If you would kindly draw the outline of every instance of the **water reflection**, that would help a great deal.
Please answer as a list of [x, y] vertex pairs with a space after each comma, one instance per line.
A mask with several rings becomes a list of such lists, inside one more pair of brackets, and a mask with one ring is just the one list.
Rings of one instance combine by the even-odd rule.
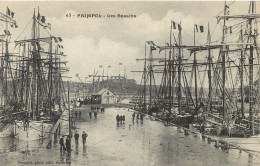
[[83, 145], [83, 155], [86, 155], [86, 145]]
[[69, 150], [66, 154], [66, 164], [69, 164], [70, 166], [71, 162], [71, 152]]
[[78, 156], [79, 152], [79, 147], [78, 143], [76, 143], [75, 150], [75, 154], [77, 154]]

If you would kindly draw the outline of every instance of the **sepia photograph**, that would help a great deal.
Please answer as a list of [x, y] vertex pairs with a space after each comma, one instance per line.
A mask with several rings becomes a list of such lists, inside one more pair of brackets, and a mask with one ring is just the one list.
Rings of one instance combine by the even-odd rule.
[[63, 0], [0, 0], [0, 166], [86, 166], [247, 166], [260, 166], [260, 68], [259, 41], [260, 1], [250, 1], [231, 0], [197, 1], [166, 0], [162, 1], [136, 0], [125, 1]]

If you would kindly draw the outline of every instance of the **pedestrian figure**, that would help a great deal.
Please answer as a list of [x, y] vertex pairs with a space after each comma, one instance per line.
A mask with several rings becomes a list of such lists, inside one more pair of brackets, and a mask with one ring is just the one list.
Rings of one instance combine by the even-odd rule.
[[98, 109], [94, 110], [94, 116], [96, 120], [97, 117], [97, 110]]
[[77, 131], [76, 132], [74, 135], [75, 141], [77, 145], [78, 143], [79, 135]]
[[137, 120], [139, 120], [139, 118], [140, 114], [138, 112], [137, 116]]
[[63, 149], [65, 152], [66, 149], [64, 143], [64, 136], [62, 136], [59, 141], [60, 147], [60, 149], [61, 153]]
[[166, 121], [167, 125], [169, 125], [170, 117], [170, 113], [167, 113], [166, 116]]
[[75, 118], [76, 116], [76, 119], [78, 114], [76, 110], [75, 112]]
[[121, 123], [122, 125], [122, 123], [123, 118], [121, 114], [119, 117], [120, 124]]
[[143, 122], [143, 116], [145, 115], [141, 114], [140, 117], [141, 122]]
[[85, 131], [83, 131], [82, 136], [83, 146], [86, 142], [86, 137], [88, 137], [88, 134], [85, 133]]
[[89, 114], [90, 120], [92, 117], [92, 111], [90, 109]]
[[81, 117], [81, 111], [79, 111], [79, 117]]
[[135, 113], [133, 113], [132, 115], [132, 119], [134, 122], [135, 117]]
[[125, 115], [123, 115], [122, 118], [123, 123], [125, 123]]
[[119, 124], [119, 115], [117, 115], [116, 118], [117, 124]]
[[67, 151], [69, 151], [70, 153], [71, 149], [71, 145], [70, 141], [69, 136], [67, 136], [66, 141], [66, 147]]

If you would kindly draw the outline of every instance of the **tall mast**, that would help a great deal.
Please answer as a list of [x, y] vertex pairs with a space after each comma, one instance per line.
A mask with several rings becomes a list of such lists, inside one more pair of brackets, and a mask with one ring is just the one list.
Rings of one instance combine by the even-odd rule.
[[[198, 105], [198, 101], [197, 88], [197, 65], [196, 54], [196, 50], [194, 53], [194, 64], [193, 62], [194, 66], [195, 78], [195, 111]], [[195, 35], [195, 24], [194, 27], [194, 47], [196, 43], [195, 38], [196, 40]]]
[[[4, 100], [5, 98], [4, 103], [4, 108], [5, 110], [8, 103], [8, 66], [9, 56], [8, 41], [9, 43], [8, 38], [8, 34], [6, 34], [6, 40], [5, 45], [6, 49], [5, 56], [5, 64], [4, 68], [5, 72], [5, 81]], [[7, 21], [6, 22], [6, 30], [8, 33], [8, 25], [9, 25]], [[8, 10], [8, 7], [7, 8]]]
[[[223, 46], [222, 51], [222, 78], [223, 83], [222, 98], [222, 105], [223, 115], [223, 119], [227, 118], [226, 117], [225, 104], [225, 85], [226, 79], [225, 74], [226, 76], [225, 66], [226, 50], [227, 46]], [[223, 30], [222, 34], [223, 32], [222, 36], [223, 34], [222, 39], [222, 44], [226, 43], [225, 42], [225, 38], [226, 26], [226, 19], [224, 18]], [[227, 7], [226, 2], [225, 0], [224, 12], [224, 16], [226, 15], [227, 11], [226, 12], [227, 8], [226, 10]]]
[[169, 59], [169, 92], [168, 90], [169, 94], [169, 111], [171, 110], [172, 102], [171, 104], [172, 100], [171, 98], [172, 96], [172, 91], [171, 93], [172, 89], [172, 79], [171, 81], [172, 77], [172, 71], [171, 73], [172, 67], [171, 60], [172, 46], [171, 38], [172, 32], [172, 20], [171, 20], [170, 35], [170, 44]]
[[152, 54], [152, 47], [154, 46], [150, 45], [150, 62], [149, 71], [149, 75], [150, 79], [149, 77], [150, 81], [149, 79], [150, 83], [149, 88], [150, 94], [149, 97], [150, 95], [149, 100], [149, 109], [153, 108], [152, 107], [152, 57], [153, 59]]
[[[253, 49], [254, 49], [252, 44], [250, 44], [250, 48], [249, 61], [249, 108], [250, 120], [251, 124], [250, 125], [250, 129], [252, 133], [253, 135], [254, 133], [254, 114], [253, 105], [254, 101], [253, 94]], [[252, 43], [255, 41], [251, 38], [253, 37], [252, 30], [252, 23], [253, 19], [251, 18], [249, 18], [249, 33], [250, 43]], [[252, 14], [255, 13], [255, 2], [253, 1], [250, 2], [251, 8], [251, 10], [250, 10]]]
[[144, 108], [147, 112], [148, 115], [148, 109], [146, 109], [146, 40], [145, 42], [145, 54], [144, 67]]
[[[243, 79], [244, 71], [244, 53], [243, 49], [244, 49], [242, 45], [241, 48], [241, 55], [240, 59], [241, 63], [240, 70], [240, 85], [241, 101], [241, 112], [243, 119], [244, 117], [244, 86], [243, 81], [244, 83]], [[243, 42], [243, 36], [242, 27], [241, 25], [240, 38], [242, 44]]]
[[[182, 59], [181, 54], [181, 48], [182, 47], [179, 47], [178, 64], [178, 111], [180, 115], [181, 113], [181, 100], [182, 96], [181, 85], [181, 57]], [[182, 46], [180, 45], [182, 44], [181, 41], [181, 22], [178, 28], [179, 30], [178, 39], [179, 37], [179, 46]]]
[[[209, 69], [208, 73], [209, 87], [209, 91], [208, 95], [209, 101], [209, 112], [212, 113], [212, 87], [211, 72], [211, 68], [212, 60], [210, 47], [208, 47], [208, 61]], [[209, 22], [208, 25], [208, 32], [207, 43], [210, 44], [211, 42], [210, 31]]]
[[[35, 120], [35, 104], [36, 106], [35, 102], [36, 96], [35, 98], [36, 92], [35, 94], [36, 88], [36, 82], [35, 84], [36, 80], [36, 48], [35, 41], [32, 43], [33, 45], [32, 57], [33, 63], [32, 80], [32, 87], [31, 104], [31, 108], [33, 120]], [[36, 28], [35, 30], [36, 26], [35, 10], [34, 8], [33, 21], [32, 29], [33, 29], [32, 35], [32, 39], [35, 39], [36, 37]]]

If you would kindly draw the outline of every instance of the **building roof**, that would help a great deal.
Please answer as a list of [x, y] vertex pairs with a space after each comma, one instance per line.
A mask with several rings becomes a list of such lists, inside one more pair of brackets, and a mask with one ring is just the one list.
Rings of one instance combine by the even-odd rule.
[[101, 95], [107, 91], [107, 90], [114, 94], [115, 95], [112, 91], [107, 88], [103, 88], [105, 89], [102, 89], [98, 92], [95, 94], [93, 95]]

